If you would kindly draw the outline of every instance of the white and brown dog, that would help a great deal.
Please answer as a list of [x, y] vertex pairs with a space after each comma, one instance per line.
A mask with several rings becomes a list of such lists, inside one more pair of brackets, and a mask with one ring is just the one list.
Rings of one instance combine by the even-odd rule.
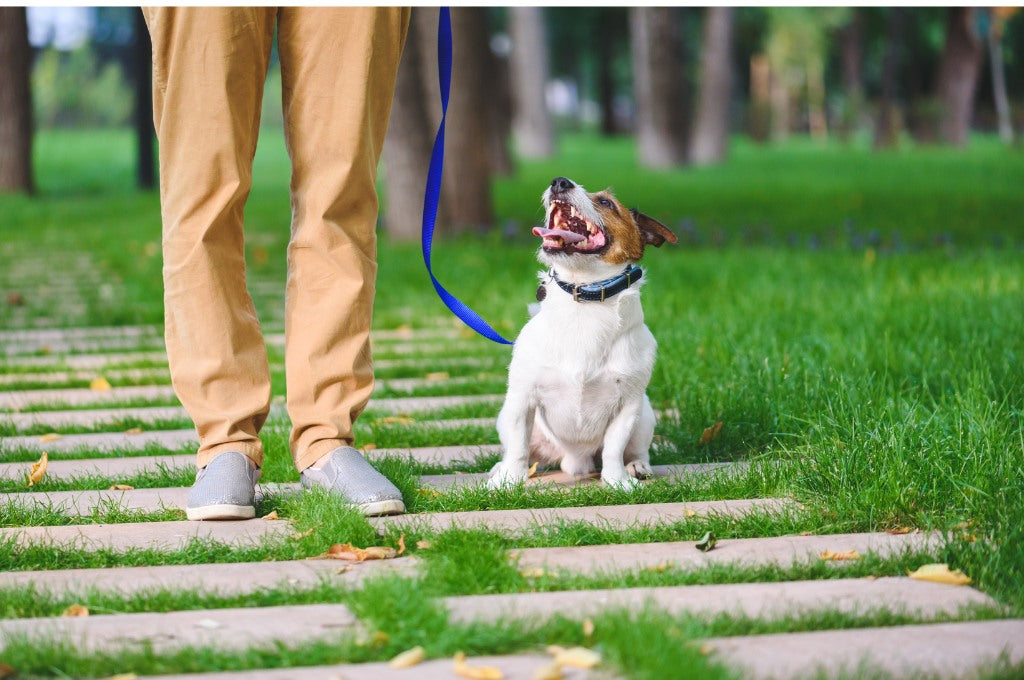
[[526, 481], [531, 462], [559, 463], [563, 471], [572, 475], [591, 474], [600, 455], [602, 482], [618, 488], [633, 488], [637, 477], [650, 476], [649, 451], [656, 419], [646, 392], [655, 359], [656, 341], [644, 322], [639, 290], [643, 273], [636, 265], [647, 246], [678, 242], [674, 234], [661, 223], [635, 210], [627, 210], [609, 191], [590, 193], [565, 177], [557, 177], [543, 195], [547, 227], [535, 227], [532, 232], [544, 240], [537, 259], [551, 269], [543, 273], [538, 291], [539, 310], [522, 329], [515, 343], [509, 370], [507, 395], [496, 424], [505, 455], [491, 472], [490, 483], [493, 488]]

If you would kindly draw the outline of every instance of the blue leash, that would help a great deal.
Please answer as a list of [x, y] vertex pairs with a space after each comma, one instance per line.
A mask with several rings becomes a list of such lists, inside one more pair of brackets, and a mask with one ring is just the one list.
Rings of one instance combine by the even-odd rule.
[[493, 341], [502, 344], [514, 344], [498, 333], [472, 309], [445, 289], [436, 278], [431, 268], [431, 248], [438, 207], [444, 158], [445, 124], [450, 92], [452, 63], [452, 37], [449, 7], [441, 7], [438, 28], [438, 67], [442, 108], [442, 117], [433, 147], [425, 190], [422, 231], [422, 251], [426, 268], [438, 295], [450, 311], [476, 332]]

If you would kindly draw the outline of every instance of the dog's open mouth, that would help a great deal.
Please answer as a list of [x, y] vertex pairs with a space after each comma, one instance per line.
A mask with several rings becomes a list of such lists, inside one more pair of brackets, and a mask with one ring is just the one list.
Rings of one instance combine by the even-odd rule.
[[547, 251], [582, 252], [592, 252], [602, 249], [606, 244], [606, 236], [602, 229], [586, 218], [570, 203], [555, 201], [552, 205], [548, 227], [533, 227], [533, 234], [543, 238], [543, 248]]

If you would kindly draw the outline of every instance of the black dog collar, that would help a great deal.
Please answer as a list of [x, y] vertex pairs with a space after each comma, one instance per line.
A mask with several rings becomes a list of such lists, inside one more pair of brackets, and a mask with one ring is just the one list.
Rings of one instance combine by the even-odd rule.
[[[640, 280], [644, 272], [638, 267], [631, 265], [621, 274], [612, 278], [592, 283], [579, 285], [567, 283], [560, 280], [552, 269], [550, 274], [551, 278], [562, 290], [571, 295], [576, 302], [595, 301], [604, 301], [625, 290]], [[543, 293], [539, 290], [537, 299], [543, 299]]]

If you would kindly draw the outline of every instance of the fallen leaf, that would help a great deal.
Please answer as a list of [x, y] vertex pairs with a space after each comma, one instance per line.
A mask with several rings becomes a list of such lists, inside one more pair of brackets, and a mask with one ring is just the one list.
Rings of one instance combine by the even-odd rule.
[[262, 517], [262, 519], [267, 520], [279, 520], [280, 518], [276, 510], [273, 510], [267, 514]]
[[61, 615], [63, 617], [85, 617], [89, 616], [89, 612], [88, 608], [80, 604], [72, 604], [63, 611]]
[[396, 335], [401, 338], [406, 339], [413, 337], [413, 330], [411, 326], [407, 324], [403, 324], [395, 329]]
[[466, 656], [462, 651], [455, 653], [454, 660], [454, 670], [457, 675], [474, 680], [501, 680], [504, 674], [496, 667], [481, 666], [475, 667], [467, 665]]
[[104, 377], [100, 377], [91, 381], [89, 386], [90, 390], [97, 391], [108, 391], [112, 389], [110, 384]]
[[663, 562], [644, 568], [645, 571], [649, 571], [659, 573], [663, 573], [671, 566], [669, 562]]
[[538, 467], [539, 461], [535, 461], [530, 467], [528, 471], [528, 478], [532, 478], [536, 473]]
[[361, 450], [366, 451], [374, 450], [378, 446], [374, 443], [367, 443], [363, 445], [362, 444]]
[[133, 673], [122, 673], [124, 674], [118, 674], [109, 676], [104, 680], [137, 680], [138, 676]]
[[125, 434], [134, 435], [140, 434], [143, 433], [143, 428], [139, 427], [134, 427], [136, 428], [131, 428], [125, 431]]
[[697, 549], [703, 552], [708, 552], [716, 547], [717, 539], [711, 531], [707, 531], [695, 546]]
[[708, 643], [702, 643], [699, 649], [699, 653], [703, 656], [706, 656], [710, 654], [715, 650], [714, 646]]
[[51, 442], [56, 441], [62, 438], [62, 435], [55, 433], [49, 433], [43, 435], [39, 437], [39, 441], [43, 443], [47, 443]]
[[448, 372], [434, 372], [426, 374], [425, 379], [428, 381], [440, 381], [449, 379], [450, 376]]
[[12, 677], [16, 675], [16, 672], [14, 668], [6, 664], [0, 663], [0, 680], [4, 680], [6, 678]]
[[593, 650], [583, 647], [573, 647], [568, 649], [563, 649], [559, 648], [554, 654], [554, 661], [559, 665], [585, 669], [591, 669], [601, 663], [601, 655]]
[[38, 348], [37, 353], [39, 355], [46, 356], [51, 354], [53, 350], [49, 345], [45, 345]]
[[595, 626], [591, 618], [585, 618], [582, 623], [582, 631], [585, 637], [591, 637], [595, 630]]
[[269, 254], [266, 248], [261, 246], [254, 246], [252, 249], [253, 262], [258, 266], [265, 266], [269, 261]]
[[526, 578], [540, 578], [545, 576], [545, 571], [541, 568], [538, 567], [534, 568], [530, 568], [519, 571], [521, 575]]
[[352, 570], [353, 568], [350, 564], [335, 570], [335, 574], [336, 574], [340, 575], [348, 572]]
[[859, 560], [861, 557], [856, 549], [845, 551], [836, 551], [826, 550], [819, 553], [819, 559], [826, 561], [848, 561]]
[[415, 419], [409, 416], [386, 416], [372, 421], [371, 425], [394, 424], [408, 425], [415, 422]]
[[25, 300], [22, 294], [16, 291], [12, 291], [7, 293], [7, 304], [11, 306], [21, 306], [25, 304]]
[[377, 630], [373, 633], [370, 638], [369, 642], [371, 646], [375, 646], [379, 647], [385, 645], [389, 642], [389, 636], [386, 632]]
[[704, 429], [699, 441], [699, 445], [705, 445], [717, 438], [723, 426], [723, 422], [720, 420], [713, 425]]
[[405, 538], [404, 534], [401, 534], [397, 542], [398, 544], [398, 548], [395, 556], [402, 555], [406, 549]]
[[134, 488], [133, 486], [124, 484], [114, 484], [107, 488], [110, 490], [119, 490], [124, 491], [129, 490], [133, 490]]
[[336, 559], [357, 562], [362, 562], [366, 560], [385, 559], [392, 559], [398, 555], [397, 549], [386, 546], [373, 546], [366, 548], [360, 548], [353, 546], [349, 543], [343, 544], [334, 544], [323, 554], [318, 557], [328, 559]]
[[533, 680], [564, 680], [564, 676], [561, 665], [556, 662], [551, 663], [541, 667], [536, 670], [533, 675]]
[[29, 481], [28, 486], [32, 486], [42, 480], [46, 472], [48, 461], [48, 454], [43, 452], [39, 460], [31, 466], [28, 479]]
[[960, 570], [950, 570], [947, 564], [943, 563], [924, 564], [914, 572], [908, 572], [908, 576], [915, 579], [952, 585], [966, 585], [971, 583], [972, 579], [967, 576]]
[[431, 488], [421, 488], [417, 490], [419, 494], [429, 498], [435, 498], [442, 495], [441, 491]]
[[687, 518], [691, 518], [696, 516], [697, 514], [695, 511], [687, 507], [684, 511], [684, 516]]
[[428, 540], [423, 539], [416, 542], [416, 548], [422, 550], [430, 549], [432, 546], [432, 542]]
[[309, 536], [313, 533], [314, 529], [312, 527], [302, 532], [297, 532], [292, 534], [291, 538], [296, 539], [301, 539]]
[[388, 665], [393, 668], [400, 669], [408, 668], [418, 664], [425, 658], [425, 649], [421, 646], [416, 646], [397, 655], [388, 662]]
[[886, 533], [893, 535], [901, 535], [910, 533], [912, 531], [912, 527], [905, 526], [891, 529], [885, 529]]

